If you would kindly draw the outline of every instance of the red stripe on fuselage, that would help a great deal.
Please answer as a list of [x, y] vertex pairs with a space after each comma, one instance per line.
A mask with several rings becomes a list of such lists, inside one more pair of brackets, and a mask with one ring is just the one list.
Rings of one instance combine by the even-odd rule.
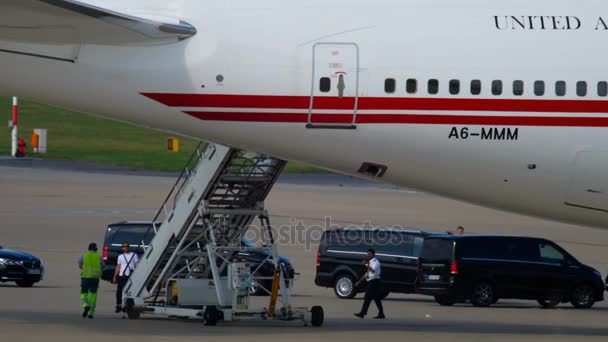
[[[608, 127], [608, 117], [540, 117], [518, 116], [489, 116], [467, 115], [440, 115], [384, 114], [357, 114], [356, 124], [422, 124], [445, 125], [488, 125], [511, 126], [541, 126], [564, 127]], [[185, 113], [202, 120], [213, 121], [290, 123], [308, 123], [308, 114], [298, 113], [246, 113], [224, 112], [205, 112], [187, 111]], [[333, 123], [350, 123], [353, 117], [340, 114], [324, 114], [318, 113], [313, 115], [312, 123], [324, 124]]]
[[[558, 113], [608, 113], [608, 101], [596, 100], [525, 99], [439, 98], [410, 98], [388, 97], [359, 97], [357, 106], [358, 110], [426, 110], [449, 111], [464, 111], [475, 112], [479, 111], [500, 112], [535, 112]], [[173, 107], [237, 108], [266, 109], [310, 109], [310, 96], [236, 95], [186, 94], [154, 93], [142, 93], [142, 95], [168, 106]], [[347, 110], [355, 108], [355, 98], [344, 98], [316, 96], [314, 102], [314, 109], [337, 110]]]

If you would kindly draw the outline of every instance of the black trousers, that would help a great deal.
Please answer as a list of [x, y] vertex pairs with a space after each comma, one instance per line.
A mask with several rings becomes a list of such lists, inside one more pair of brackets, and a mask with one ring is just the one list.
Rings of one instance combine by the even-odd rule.
[[130, 277], [124, 276], [119, 276], [118, 279], [117, 283], [116, 298], [116, 305], [118, 306], [122, 305], [122, 297], [123, 289], [127, 282], [129, 278]]
[[364, 298], [363, 306], [360, 313], [366, 315], [372, 300], [374, 301], [378, 309], [378, 314], [383, 316], [383, 308], [381, 300], [382, 294], [382, 284], [380, 279], [375, 279], [367, 282], [367, 287]]

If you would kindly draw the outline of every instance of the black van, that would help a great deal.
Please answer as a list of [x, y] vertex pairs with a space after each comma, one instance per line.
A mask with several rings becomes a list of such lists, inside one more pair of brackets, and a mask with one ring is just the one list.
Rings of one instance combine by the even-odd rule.
[[537, 300], [541, 306], [547, 308], [556, 306], [561, 302], [570, 302], [575, 308], [589, 308], [597, 301], [603, 300], [604, 285], [600, 272], [581, 263], [558, 245], [545, 239], [524, 237], [460, 235], [444, 235], [426, 238], [419, 260], [416, 293], [435, 296], [435, 300], [441, 305], [452, 305], [457, 302], [468, 300], [475, 306], [488, 306], [494, 303], [500, 298], [509, 298]]
[[118, 255], [122, 254], [122, 243], [129, 242], [131, 251], [136, 253], [141, 257], [144, 252], [144, 247], [148, 246], [155, 234], [151, 221], [125, 221], [121, 222], [109, 224], [106, 230], [102, 252], [102, 256], [105, 264], [102, 275], [102, 279], [111, 282], [115, 271]]
[[425, 237], [431, 234], [418, 230], [399, 228], [344, 228], [325, 231], [321, 239], [317, 256], [315, 284], [324, 287], [332, 287], [337, 297], [344, 299], [352, 298], [365, 288], [358, 288], [354, 285], [365, 274], [365, 269], [360, 262], [365, 259], [369, 248], [375, 248], [376, 256], [381, 263], [381, 276], [386, 292], [409, 293], [414, 292], [417, 260]]

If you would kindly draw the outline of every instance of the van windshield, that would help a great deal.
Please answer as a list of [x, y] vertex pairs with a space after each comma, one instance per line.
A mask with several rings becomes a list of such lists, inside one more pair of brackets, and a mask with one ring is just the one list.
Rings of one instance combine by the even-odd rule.
[[422, 252], [420, 258], [426, 261], [452, 261], [454, 244], [453, 240], [439, 239], [435, 239], [431, 238], [425, 240], [423, 245]]

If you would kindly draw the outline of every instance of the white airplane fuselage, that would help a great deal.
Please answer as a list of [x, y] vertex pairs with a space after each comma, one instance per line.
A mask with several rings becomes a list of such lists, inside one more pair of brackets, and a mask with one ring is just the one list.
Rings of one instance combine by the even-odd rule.
[[[195, 36], [176, 43], [147, 46], [78, 45], [76, 63], [0, 52], [0, 94], [20, 96], [26, 99], [127, 122], [306, 163], [347, 174], [357, 175], [364, 162], [387, 167], [380, 180], [486, 206], [557, 220], [608, 228], [608, 98], [598, 95], [598, 83], [607, 81], [608, 2], [602, 1], [573, 1], [423, 0], [285, 0], [147, 1], [105, 1], [89, 2], [138, 15], [162, 12], [161, 2], [199, 30]], [[513, 94], [513, 81], [524, 81], [523, 94]], [[566, 95], [556, 96], [555, 83], [565, 81]], [[502, 81], [502, 93], [494, 96], [491, 85], [496, 80]], [[417, 79], [416, 92], [407, 92], [406, 80]], [[429, 80], [438, 80], [438, 93], [429, 94]], [[459, 93], [450, 92], [450, 80], [460, 80]], [[545, 93], [537, 96], [534, 84], [543, 80]], [[576, 94], [581, 81], [587, 82], [587, 95]], [[479, 94], [472, 94], [471, 81], [482, 86]], [[321, 91], [322, 83], [329, 79], [328, 92]], [[395, 79], [395, 91], [391, 91], [389, 79]]]

